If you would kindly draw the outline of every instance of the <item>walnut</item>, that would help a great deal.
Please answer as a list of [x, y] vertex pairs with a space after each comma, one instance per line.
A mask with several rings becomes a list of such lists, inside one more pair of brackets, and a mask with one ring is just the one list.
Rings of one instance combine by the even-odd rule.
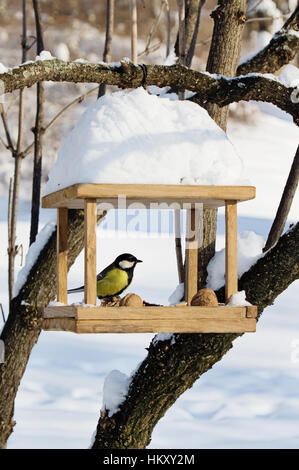
[[210, 289], [206, 288], [204, 288], [195, 294], [191, 301], [191, 305], [194, 306], [218, 306], [218, 300], [216, 295], [214, 291]]
[[120, 306], [143, 306], [143, 302], [141, 298], [137, 295], [133, 293], [130, 293], [128, 294], [120, 300]]

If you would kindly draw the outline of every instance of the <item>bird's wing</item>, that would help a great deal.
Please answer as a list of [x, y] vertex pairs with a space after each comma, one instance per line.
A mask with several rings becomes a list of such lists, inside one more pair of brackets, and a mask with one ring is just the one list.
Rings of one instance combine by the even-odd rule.
[[105, 276], [97, 282], [97, 295], [100, 297], [106, 297], [115, 295], [119, 293], [125, 289], [128, 285], [128, 276], [126, 271], [113, 267], [110, 271], [106, 272]]

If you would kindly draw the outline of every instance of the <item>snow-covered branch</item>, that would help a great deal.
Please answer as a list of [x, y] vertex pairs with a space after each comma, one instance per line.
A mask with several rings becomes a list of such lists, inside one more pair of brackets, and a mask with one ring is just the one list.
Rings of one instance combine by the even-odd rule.
[[115, 85], [121, 88], [136, 88], [140, 86], [155, 85], [159, 87], [171, 86], [180, 89], [186, 89], [196, 93], [195, 101], [204, 106], [208, 102], [217, 104], [221, 107], [242, 100], [266, 101], [275, 105], [292, 115], [295, 121], [298, 120], [298, 90], [292, 87], [287, 87], [272, 77], [264, 76], [260, 74], [249, 74], [232, 78], [195, 71], [180, 65], [165, 66], [161, 65], [135, 65], [128, 60], [124, 60], [117, 64], [78, 62], [67, 62], [56, 59], [50, 60], [41, 60], [24, 64], [0, 74], [0, 80], [3, 84], [2, 88], [5, 93], [31, 86], [40, 81], [82, 82], [95, 83], [110, 85]]
[[297, 7], [293, 13], [281, 29], [274, 35], [269, 44], [256, 54], [254, 56], [240, 64], [237, 69], [237, 75], [242, 75], [250, 72], [269, 73], [273, 73], [278, 70], [284, 65], [289, 63], [295, 56], [299, 49], [299, 7]]

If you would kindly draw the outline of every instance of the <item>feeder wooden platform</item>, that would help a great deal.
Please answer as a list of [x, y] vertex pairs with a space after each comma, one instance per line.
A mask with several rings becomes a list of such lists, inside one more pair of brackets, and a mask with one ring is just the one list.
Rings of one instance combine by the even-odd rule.
[[257, 307], [232, 307], [228, 306], [210, 307], [183, 306], [167, 307], [92, 307], [66, 306], [64, 307], [46, 307], [44, 314], [44, 322], [43, 329], [48, 330], [70, 331], [78, 333], [153, 333], [157, 332], [174, 333], [223, 333], [256, 332], [256, 324]]
[[[226, 234], [226, 303], [238, 290], [237, 267], [237, 203], [255, 198], [255, 188], [251, 186], [223, 186], [124, 184], [76, 184], [43, 197], [41, 205], [45, 208], [57, 208], [57, 301], [66, 305], [47, 307], [44, 312], [43, 329], [48, 330], [72, 331], [78, 333], [153, 333], [157, 332], [174, 333], [227, 333], [254, 332], [256, 327], [257, 306], [237, 307], [225, 306], [211, 307], [191, 306], [191, 300], [197, 291], [198, 279], [198, 258], [197, 217], [198, 205], [205, 210], [225, 206]], [[142, 203], [146, 208], [157, 209], [172, 209], [183, 208], [187, 210], [185, 297], [188, 305], [171, 307], [150, 306], [138, 307], [96, 307], [96, 247], [97, 205], [111, 204], [115, 208], [123, 209], [129, 206], [131, 209], [134, 203]], [[95, 307], [67, 306], [67, 225], [69, 208], [84, 209], [85, 219], [85, 303]], [[174, 202], [176, 207], [169, 207]]]

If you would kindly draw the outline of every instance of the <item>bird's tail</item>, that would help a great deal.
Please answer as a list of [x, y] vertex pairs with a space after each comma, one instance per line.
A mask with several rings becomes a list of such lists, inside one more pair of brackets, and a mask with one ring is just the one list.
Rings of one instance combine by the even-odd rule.
[[84, 292], [84, 286], [81, 286], [81, 287], [70, 289], [66, 292], [69, 293], [75, 293]]

